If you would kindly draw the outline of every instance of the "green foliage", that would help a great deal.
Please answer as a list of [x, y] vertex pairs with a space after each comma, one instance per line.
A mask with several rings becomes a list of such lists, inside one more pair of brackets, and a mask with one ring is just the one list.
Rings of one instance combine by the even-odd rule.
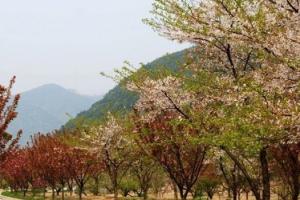
[[212, 198], [218, 188], [220, 184], [220, 182], [219, 180], [204, 178], [206, 179], [203, 179], [199, 180], [195, 187], [194, 195], [194, 199], [201, 200], [199, 199], [203, 199], [205, 193], [209, 198]]
[[122, 192], [122, 194], [125, 198], [126, 197], [132, 192], [136, 192], [137, 191], [139, 186], [138, 187], [138, 182], [135, 180], [129, 177], [125, 178], [120, 182], [119, 188]]

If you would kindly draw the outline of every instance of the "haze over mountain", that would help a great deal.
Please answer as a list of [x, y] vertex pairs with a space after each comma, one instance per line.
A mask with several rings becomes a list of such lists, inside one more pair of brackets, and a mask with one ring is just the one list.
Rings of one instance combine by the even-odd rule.
[[70, 116], [76, 116], [80, 112], [87, 109], [95, 102], [102, 98], [99, 96], [86, 96], [78, 94], [71, 90], [66, 89], [58, 85], [54, 84], [47, 84], [23, 93], [21, 95], [21, 99], [17, 109], [18, 113], [18, 117], [13, 121], [9, 128], [9, 132], [14, 133], [21, 129], [23, 130], [23, 134], [21, 140], [21, 144], [26, 143], [32, 134], [39, 132], [46, 133], [59, 128], [67, 122], [70, 118]]

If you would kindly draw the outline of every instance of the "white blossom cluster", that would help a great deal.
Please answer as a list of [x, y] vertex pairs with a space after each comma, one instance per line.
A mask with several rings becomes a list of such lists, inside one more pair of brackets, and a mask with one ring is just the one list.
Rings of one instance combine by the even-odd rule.
[[142, 115], [142, 119], [146, 121], [150, 121], [154, 119], [154, 117], [164, 111], [170, 111], [178, 109], [182, 109], [185, 105], [191, 105], [195, 100], [195, 95], [191, 92], [189, 92], [183, 88], [183, 82], [179, 79], [173, 76], [169, 76], [165, 78], [158, 80], [153, 80], [148, 78], [140, 85], [136, 85], [138, 84], [132, 82], [127, 85], [127, 89], [131, 91], [137, 92], [139, 95], [139, 100], [135, 105], [135, 109], [139, 111]]
[[186, 41], [201, 45], [208, 43], [213, 44], [221, 49], [225, 47], [224, 45], [229, 44], [238, 49], [243, 46], [249, 49], [254, 49], [267, 52], [273, 55], [281, 62], [288, 63], [292, 61], [300, 61], [299, 55], [300, 51], [300, 11], [293, 10], [292, 3], [297, 7], [296, 0], [291, 2], [283, 0], [267, 1], [263, 0], [243, 1], [217, 1], [213, 0], [199, 1], [159, 0], [155, 0], [153, 12], [157, 18], [150, 19], [149, 24], [156, 30], [167, 37], [173, 40]]
[[90, 128], [90, 130], [85, 133], [84, 134], [84, 140], [88, 142], [90, 145], [90, 149], [97, 152], [101, 152], [104, 150], [109, 150], [110, 148], [119, 147], [121, 148], [124, 143], [128, 143], [127, 142], [122, 135], [123, 131], [123, 129], [116, 119], [112, 114], [108, 113], [107, 122], [103, 125], [99, 125], [95, 127]]

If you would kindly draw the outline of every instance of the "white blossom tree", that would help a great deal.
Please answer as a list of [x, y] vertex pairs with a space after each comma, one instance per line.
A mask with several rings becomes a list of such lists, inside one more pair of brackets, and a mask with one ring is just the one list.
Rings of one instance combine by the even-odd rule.
[[85, 133], [84, 141], [86, 141], [91, 151], [95, 152], [99, 155], [99, 159], [102, 159], [104, 163], [111, 182], [112, 190], [114, 194], [114, 198], [117, 199], [118, 193], [119, 184], [122, 178], [126, 173], [129, 167], [131, 162], [130, 157], [130, 149], [131, 141], [127, 140], [125, 134], [125, 128], [119, 120], [110, 113], [107, 114], [107, 120], [103, 124], [93, 127]]

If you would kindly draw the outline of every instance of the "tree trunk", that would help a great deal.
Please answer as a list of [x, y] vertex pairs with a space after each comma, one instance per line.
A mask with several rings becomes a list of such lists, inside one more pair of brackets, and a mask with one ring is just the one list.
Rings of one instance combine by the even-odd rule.
[[55, 190], [56, 189], [52, 188], [52, 200], [56, 199], [55, 198]]
[[111, 170], [109, 174], [110, 174], [109, 177], [110, 175], [110, 179], [112, 183], [114, 195], [114, 200], [117, 200], [118, 198], [118, 174], [117, 170]]
[[250, 199], [249, 198], [249, 192], [246, 192], [245, 196], [246, 194], [246, 200]]
[[186, 200], [187, 199], [188, 191], [189, 190], [184, 190], [183, 188], [179, 188], [179, 192], [180, 194], [181, 200]]
[[178, 200], [178, 193], [177, 186], [174, 182], [173, 180], [172, 182], [174, 193], [174, 199], [177, 200]]
[[73, 182], [74, 181], [71, 180], [67, 181], [67, 186], [71, 197], [72, 195], [73, 197]]
[[292, 196], [292, 200], [298, 200], [300, 188], [299, 183], [299, 176], [296, 176], [296, 174], [293, 178], [294, 186]]
[[45, 200], [46, 198], [46, 190], [47, 192], [46, 188], [44, 188], [43, 193], [43, 199]]
[[118, 186], [116, 176], [113, 180], [113, 188], [114, 196], [114, 200], [117, 200], [118, 198]]
[[94, 177], [95, 187], [94, 195], [97, 195], [95, 196], [99, 195], [99, 177], [97, 176], [98, 177]]
[[79, 196], [79, 200], [82, 200], [82, 195], [84, 191], [84, 184], [82, 181], [79, 185], [78, 183]]
[[238, 194], [237, 190], [236, 189], [235, 187], [232, 191], [232, 196], [233, 194], [232, 198], [233, 196], [233, 200], [237, 200]]
[[65, 198], [65, 195], [64, 188], [63, 186], [62, 193], [62, 200], [66, 199]]
[[257, 183], [255, 183], [248, 173], [247, 169], [245, 167], [238, 159], [229, 149], [224, 146], [221, 146], [220, 148], [225, 151], [225, 152], [237, 166], [241, 171], [242, 173], [245, 177], [254, 195], [256, 200], [261, 200], [261, 198], [259, 190]]
[[269, 166], [267, 156], [267, 152], [266, 148], [263, 148], [260, 152], [261, 171], [262, 175], [262, 183], [263, 187], [262, 196], [262, 200], [270, 200], [270, 179]]
[[148, 188], [146, 189], [144, 189], [143, 194], [143, 199], [146, 200], [148, 199]]
[[56, 190], [56, 195], [59, 196], [60, 194], [61, 189], [60, 188]]
[[78, 193], [79, 191], [79, 200], [82, 200], [82, 196], [83, 192], [81, 187], [77, 188], [79, 189]]
[[214, 195], [213, 193], [208, 192], [207, 194], [209, 198], [209, 200], [212, 200]]
[[292, 171], [293, 173], [291, 179], [292, 177], [292, 200], [298, 200], [300, 189], [299, 177], [300, 175], [300, 165], [298, 157], [299, 156], [297, 152], [296, 157], [295, 155], [291, 155], [289, 156], [292, 161], [293, 165], [292, 166], [293, 170]]
[[114, 189], [114, 200], [117, 200], [118, 198], [118, 191], [117, 187], [114, 187], [113, 191]]
[[82, 200], [82, 191], [79, 191], [79, 200]]

